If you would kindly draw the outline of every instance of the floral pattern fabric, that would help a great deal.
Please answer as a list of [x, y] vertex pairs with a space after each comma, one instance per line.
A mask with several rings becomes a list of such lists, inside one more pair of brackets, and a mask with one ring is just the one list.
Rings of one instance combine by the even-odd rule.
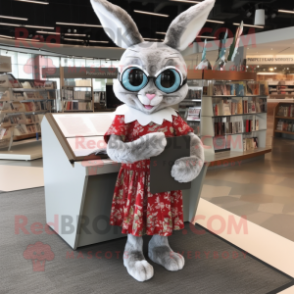
[[[135, 236], [150, 235], [156, 235], [167, 236], [171, 235], [173, 230], [179, 230], [184, 227], [183, 216], [183, 210], [182, 191], [173, 191], [154, 194], [150, 193], [150, 160], [144, 160], [129, 164], [122, 164], [118, 176], [115, 188], [111, 211], [110, 224], [113, 225], [122, 226], [122, 234], [131, 234]], [[111, 134], [121, 136], [124, 142], [131, 142], [138, 139], [145, 134], [156, 132], [163, 132], [166, 137], [180, 136], [185, 135], [193, 131], [180, 116], [173, 116], [173, 121], [171, 122], [164, 120], [161, 126], [151, 122], [146, 126], [142, 126], [136, 121], [125, 124], [123, 115], [116, 115], [115, 119], [104, 137], [107, 143]]]

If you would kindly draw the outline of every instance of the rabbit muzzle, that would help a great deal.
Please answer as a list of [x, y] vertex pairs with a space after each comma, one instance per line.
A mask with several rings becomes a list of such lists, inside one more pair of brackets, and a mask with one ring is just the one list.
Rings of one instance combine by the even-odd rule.
[[148, 94], [150, 93], [145, 94], [141, 93], [143, 94], [138, 94], [138, 98], [141, 103], [144, 107], [145, 109], [150, 110], [159, 105], [160, 105], [163, 99], [163, 96], [159, 94]]

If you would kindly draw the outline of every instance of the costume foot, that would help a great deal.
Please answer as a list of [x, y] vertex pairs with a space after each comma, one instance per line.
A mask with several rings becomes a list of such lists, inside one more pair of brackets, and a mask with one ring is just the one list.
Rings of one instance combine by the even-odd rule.
[[174, 252], [169, 246], [167, 237], [160, 236], [156, 235], [154, 235], [150, 241], [149, 243], [148, 254], [149, 258], [154, 262], [161, 265], [170, 271], [176, 271], [180, 270], [184, 267], [185, 261], [183, 256], [179, 254]]
[[123, 258], [124, 265], [127, 269], [128, 273], [135, 279], [138, 281], [143, 282], [148, 280], [152, 278], [154, 274], [154, 271], [152, 265], [151, 265], [146, 261], [142, 251], [142, 248], [143, 242], [141, 237], [137, 237], [130, 235], [128, 235], [128, 240], [126, 244], [124, 253]]

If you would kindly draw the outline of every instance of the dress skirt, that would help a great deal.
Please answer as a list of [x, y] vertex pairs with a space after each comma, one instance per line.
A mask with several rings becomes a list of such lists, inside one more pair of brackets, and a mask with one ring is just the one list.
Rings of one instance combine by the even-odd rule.
[[150, 192], [150, 160], [144, 160], [131, 164], [122, 164], [116, 183], [112, 204], [110, 222], [111, 225], [122, 226], [122, 234], [131, 234], [135, 236], [141, 236], [145, 234], [152, 235], [170, 236], [173, 230], [178, 230], [183, 229], [184, 225], [183, 218], [183, 208], [182, 191], [174, 191], [152, 194]]

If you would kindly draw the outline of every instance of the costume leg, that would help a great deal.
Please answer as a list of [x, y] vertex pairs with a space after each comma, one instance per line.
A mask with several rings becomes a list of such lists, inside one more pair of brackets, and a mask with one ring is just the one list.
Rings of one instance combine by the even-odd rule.
[[124, 252], [123, 259], [124, 265], [127, 269], [128, 273], [136, 280], [142, 282], [148, 280], [152, 278], [154, 273], [153, 267], [145, 259], [142, 249], [143, 245], [143, 241], [142, 237], [138, 237], [128, 234], [128, 237]]
[[185, 261], [183, 256], [179, 254], [174, 252], [169, 246], [168, 237], [161, 236], [157, 235], [154, 235], [150, 241], [149, 244], [148, 251], [148, 255], [151, 260], [156, 263], [161, 265], [170, 271], [176, 271], [180, 270], [184, 267]]

